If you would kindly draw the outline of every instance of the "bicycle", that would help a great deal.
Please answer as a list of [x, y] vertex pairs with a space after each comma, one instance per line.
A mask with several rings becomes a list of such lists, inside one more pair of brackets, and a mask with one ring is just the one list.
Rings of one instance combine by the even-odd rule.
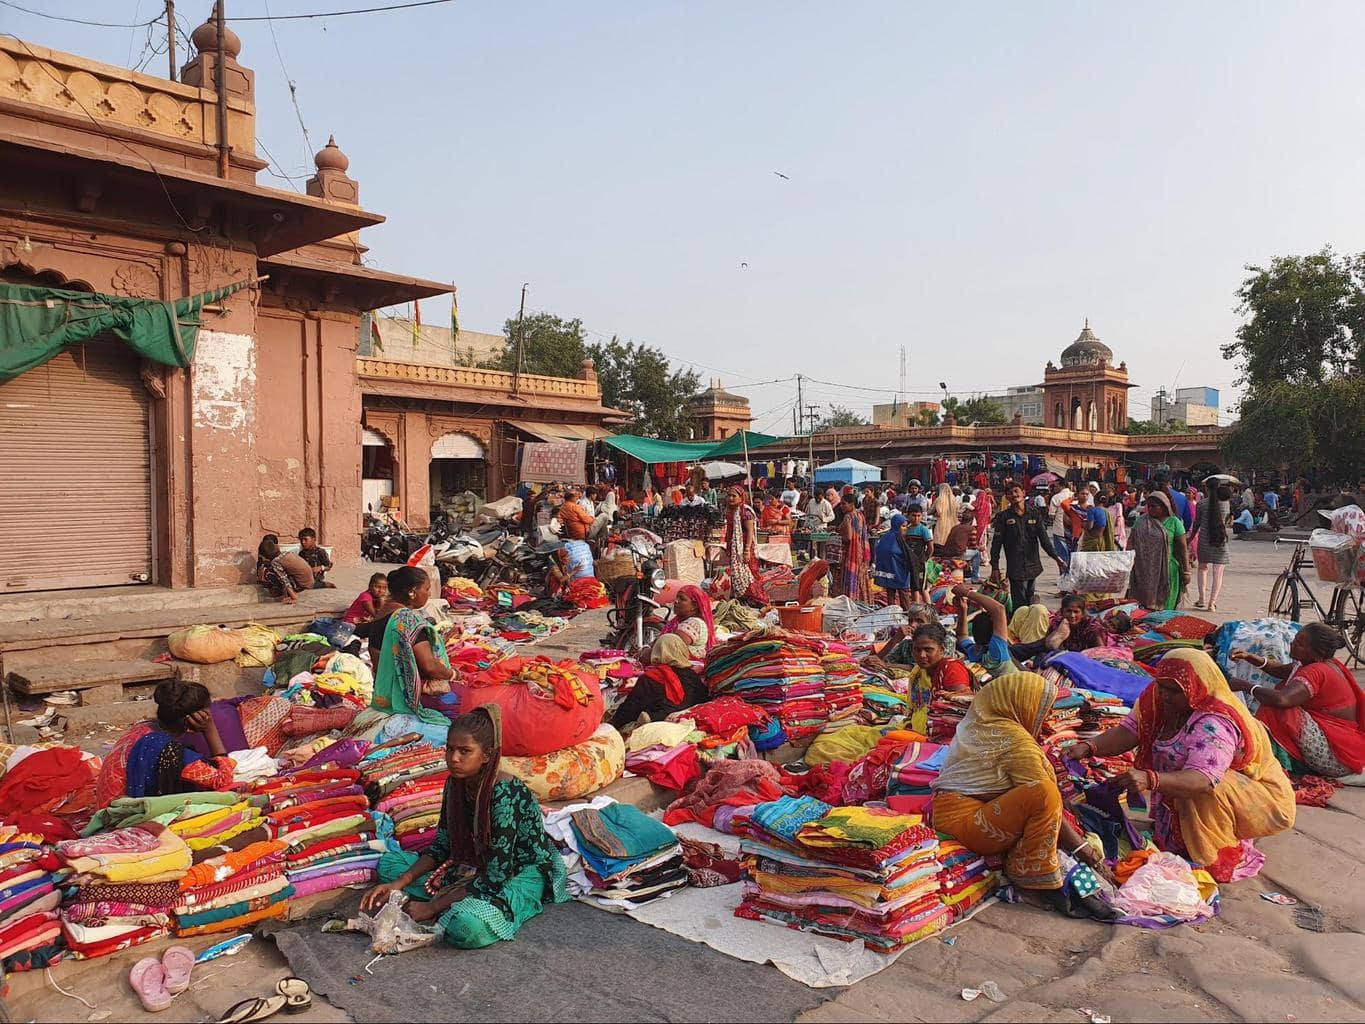
[[1330, 599], [1325, 607], [1301, 570], [1314, 564], [1306, 543], [1297, 543], [1288, 567], [1279, 574], [1272, 585], [1268, 608], [1269, 615], [1300, 623], [1304, 611], [1311, 610], [1321, 622], [1339, 631], [1346, 641], [1348, 658], [1358, 666], [1365, 666], [1365, 599], [1359, 586], [1348, 584], [1334, 586]]

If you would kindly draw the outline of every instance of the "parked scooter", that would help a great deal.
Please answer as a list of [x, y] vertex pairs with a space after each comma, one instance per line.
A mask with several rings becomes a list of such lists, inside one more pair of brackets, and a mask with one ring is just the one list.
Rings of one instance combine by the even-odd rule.
[[404, 564], [417, 549], [427, 542], [426, 535], [410, 533], [402, 529], [398, 521], [389, 516], [372, 514], [362, 536], [362, 556], [371, 562]]
[[607, 613], [608, 624], [615, 632], [607, 642], [609, 646], [625, 651], [634, 656], [654, 643], [663, 632], [672, 613], [655, 599], [666, 583], [658, 548], [643, 537], [636, 535], [622, 546], [631, 553], [636, 569], [635, 575], [611, 583], [613, 606]]

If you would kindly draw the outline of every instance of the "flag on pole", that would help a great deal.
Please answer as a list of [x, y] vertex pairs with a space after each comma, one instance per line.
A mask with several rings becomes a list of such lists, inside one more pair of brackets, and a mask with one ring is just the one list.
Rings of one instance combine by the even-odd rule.
[[421, 321], [420, 312], [420, 300], [414, 300], [414, 314], [412, 322], [412, 338], [414, 347], [418, 346], [420, 338]]
[[377, 352], [383, 352], [383, 342], [379, 324], [379, 313], [376, 309], [369, 314], [370, 322], [370, 330], [373, 349]]
[[458, 315], [458, 289], [452, 282], [451, 324], [452, 338], [452, 348], [456, 345], [458, 341], [459, 326]]

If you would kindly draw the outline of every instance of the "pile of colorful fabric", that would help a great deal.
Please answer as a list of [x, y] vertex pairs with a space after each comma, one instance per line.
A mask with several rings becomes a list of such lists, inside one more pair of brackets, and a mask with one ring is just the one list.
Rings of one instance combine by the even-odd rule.
[[517, 611], [535, 602], [535, 596], [522, 587], [506, 583], [499, 583], [490, 587], [487, 593], [488, 598], [494, 607], [508, 611]]
[[606, 607], [611, 603], [602, 581], [594, 576], [587, 576], [575, 580], [565, 589], [563, 599], [581, 609], [593, 609]]
[[55, 853], [72, 876], [68, 883], [78, 887], [74, 898], [61, 908], [61, 927], [65, 943], [74, 958], [83, 959], [107, 955], [166, 935], [182, 879], [191, 868], [191, 852], [185, 841], [164, 825], [149, 819], [136, 824], [56, 844]]
[[572, 849], [582, 858], [583, 872], [591, 886], [591, 894], [602, 903], [634, 906], [668, 894], [687, 885], [688, 877], [680, 844], [671, 829], [640, 811], [632, 805], [604, 800], [571, 812]]
[[929, 739], [935, 743], [948, 744], [955, 735], [957, 728], [969, 709], [973, 698], [972, 693], [954, 693], [942, 692], [933, 697], [929, 707], [927, 732]]
[[860, 685], [862, 706], [857, 720], [862, 724], [871, 725], [887, 724], [893, 719], [906, 714], [908, 710], [908, 679], [901, 675], [885, 675], [863, 667]]
[[495, 635], [511, 642], [522, 644], [535, 643], [554, 635], [567, 628], [568, 623], [566, 619], [556, 616], [547, 616], [535, 611], [528, 609], [494, 616], [492, 629]]
[[930, 742], [907, 744], [892, 767], [887, 786], [888, 802], [897, 809], [919, 813], [929, 806], [931, 799], [931, 783], [938, 775], [947, 752], [948, 746]]
[[992, 894], [999, 885], [999, 875], [988, 869], [985, 858], [969, 850], [955, 840], [940, 834], [938, 857], [940, 869], [938, 877], [940, 898], [949, 909], [951, 923], [966, 917]]
[[[695, 741], [699, 756], [708, 763], [729, 759], [741, 760], [756, 756], [758, 751], [771, 748], [756, 745], [757, 739], [769, 737], [775, 721], [764, 709], [734, 697], [721, 697], [672, 714], [668, 720], [672, 722], [690, 721], [701, 735]], [[780, 738], [774, 746], [782, 744]]]
[[810, 797], [786, 798], [756, 806], [743, 821], [741, 851], [745, 874], [744, 896], [735, 916], [778, 923], [794, 928], [862, 941], [867, 948], [888, 954], [945, 928], [952, 916], [940, 893], [939, 839], [933, 830], [922, 824], [922, 817], [863, 807], [832, 807]]
[[97, 805], [95, 783], [101, 764], [100, 759], [71, 746], [33, 747], [35, 746], [5, 747], [4, 770], [0, 778], [0, 813], [7, 821], [20, 814], [50, 815], [62, 818], [79, 828], [87, 821]]
[[825, 677], [824, 692], [829, 724], [832, 726], [858, 724], [863, 702], [862, 695], [863, 672], [854, 659], [847, 644], [837, 641], [829, 644], [827, 652], [821, 659], [821, 666]]
[[453, 668], [463, 677], [469, 674], [481, 672], [512, 656], [516, 650], [515, 644], [497, 637], [483, 637], [459, 637], [451, 639], [447, 644], [447, 653]]
[[704, 677], [712, 693], [732, 694], [771, 713], [779, 721], [784, 741], [796, 741], [817, 734], [828, 720], [829, 710], [824, 695], [825, 678], [821, 659], [829, 647], [826, 641], [812, 635], [770, 627], [756, 630], [717, 645], [708, 654]]
[[491, 603], [477, 583], [473, 580], [462, 576], [452, 576], [442, 585], [441, 596], [447, 603], [454, 614], [463, 614], [485, 610]]
[[404, 745], [371, 751], [356, 767], [365, 792], [374, 806], [393, 820], [393, 836], [404, 851], [421, 853], [434, 841], [440, 814], [442, 791], [449, 775], [443, 749], [425, 742], [413, 742]]
[[0, 963], [7, 974], [45, 967], [62, 959], [65, 948], [59, 909], [62, 898], [61, 885], [69, 873], [42, 834], [23, 831], [14, 825], [0, 825]]
[[731, 833], [735, 813], [740, 809], [776, 800], [784, 795], [781, 772], [772, 763], [758, 759], [726, 761], [712, 765], [700, 779], [666, 809], [663, 820], [668, 825], [696, 822], [722, 832]]
[[604, 648], [587, 651], [579, 656], [579, 662], [597, 674], [602, 690], [608, 718], [624, 699], [635, 679], [641, 674], [642, 668], [639, 662], [622, 650]]

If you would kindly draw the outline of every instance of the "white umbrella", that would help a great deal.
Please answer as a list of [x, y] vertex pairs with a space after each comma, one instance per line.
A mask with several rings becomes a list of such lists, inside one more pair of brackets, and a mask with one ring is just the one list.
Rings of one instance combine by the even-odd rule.
[[735, 477], [742, 477], [746, 475], [744, 467], [734, 463], [721, 461], [709, 463], [704, 465], [705, 472], [708, 480], [720, 480]]
[[1220, 473], [1211, 475], [1204, 478], [1204, 482], [1212, 481], [1237, 485], [1242, 483], [1234, 475]]

